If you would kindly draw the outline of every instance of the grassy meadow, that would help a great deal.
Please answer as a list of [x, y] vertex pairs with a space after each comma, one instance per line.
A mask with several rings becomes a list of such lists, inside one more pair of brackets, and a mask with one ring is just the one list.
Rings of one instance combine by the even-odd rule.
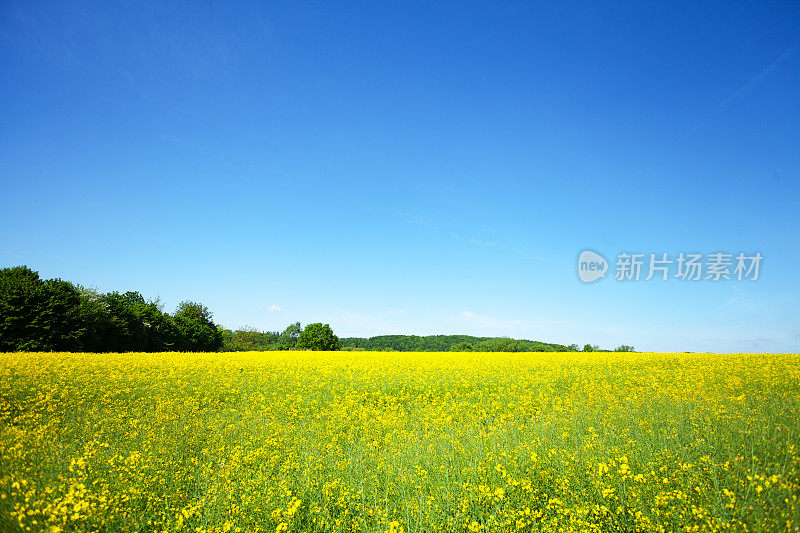
[[195, 532], [366, 531], [800, 531], [800, 359], [799, 355], [578, 353], [406, 353], [290, 352], [123, 354], [0, 354], [0, 531], [190, 531]]

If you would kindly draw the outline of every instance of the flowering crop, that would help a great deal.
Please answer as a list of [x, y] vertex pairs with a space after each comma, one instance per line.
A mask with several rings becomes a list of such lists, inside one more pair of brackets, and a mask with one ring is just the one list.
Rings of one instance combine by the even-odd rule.
[[0, 354], [0, 531], [195, 531], [199, 532], [304, 531], [638, 531], [799, 530], [800, 521], [800, 355], [712, 354], [262, 352], [221, 354]]

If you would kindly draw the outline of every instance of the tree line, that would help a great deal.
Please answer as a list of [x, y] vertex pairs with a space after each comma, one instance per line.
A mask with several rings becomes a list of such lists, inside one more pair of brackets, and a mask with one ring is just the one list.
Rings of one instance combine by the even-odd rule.
[[[305, 350], [409, 351], [548, 352], [581, 351], [576, 344], [567, 345], [503, 337], [478, 337], [466, 335], [385, 335], [366, 338], [352, 337], [339, 339], [328, 324], [312, 323], [303, 328], [299, 322], [291, 324], [282, 332], [264, 332], [247, 327], [236, 330], [225, 329], [215, 324], [208, 308], [196, 301], [182, 301], [173, 314], [165, 312], [159, 300], [147, 300], [137, 291], [103, 293], [60, 279], [41, 279], [39, 274], [26, 266], [0, 269], [0, 352], [25, 351], [126, 352], [190, 351], [203, 352], [226, 351]], [[598, 346], [587, 344], [582, 351], [603, 351]], [[632, 346], [622, 345], [614, 351], [634, 351]]]
[[[587, 345], [582, 349], [576, 344], [566, 345], [503, 337], [478, 337], [466, 335], [431, 335], [427, 336], [405, 335], [382, 335], [368, 338], [352, 337], [337, 339], [339, 349], [350, 351], [415, 351], [438, 352], [447, 351], [470, 352], [549, 352], [606, 351], [595, 345]], [[284, 350], [305, 347], [304, 343], [296, 344], [301, 331], [300, 323], [294, 323], [281, 332], [262, 332], [250, 327], [237, 330], [223, 330], [223, 351]], [[613, 351], [633, 351], [633, 346], [623, 345]]]
[[478, 337], [466, 335], [431, 335], [427, 336], [405, 335], [383, 335], [367, 338], [342, 338], [343, 349], [378, 351], [388, 350], [395, 351], [446, 351], [507, 352], [545, 352], [568, 351], [567, 347], [559, 344], [547, 343], [522, 339], [513, 339], [505, 337]]
[[147, 300], [136, 291], [102, 293], [61, 279], [41, 279], [39, 273], [25, 266], [0, 269], [0, 351], [148, 352], [169, 351], [218, 351], [222, 346], [222, 333], [213, 321], [211, 312], [201, 303], [186, 300], [180, 303], [173, 314], [166, 313], [158, 300]]
[[302, 328], [299, 321], [288, 326], [282, 333], [276, 332], [262, 332], [250, 327], [233, 330], [222, 329], [222, 351], [256, 351], [279, 350], [320, 350], [329, 351], [342, 349], [340, 339], [334, 334], [329, 324], [311, 323]]

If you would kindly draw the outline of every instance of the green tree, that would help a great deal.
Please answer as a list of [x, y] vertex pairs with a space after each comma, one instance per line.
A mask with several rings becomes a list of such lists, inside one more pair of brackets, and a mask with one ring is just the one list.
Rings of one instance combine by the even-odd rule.
[[137, 303], [136, 310], [137, 314], [141, 319], [145, 329], [145, 339], [146, 347], [145, 351], [151, 352], [170, 351], [176, 351], [186, 344], [186, 340], [182, 332], [178, 327], [174, 319], [162, 310], [159, 300], [145, 302]]
[[58, 279], [40, 280], [38, 273], [24, 266], [0, 270], [0, 351], [81, 351], [83, 347], [83, 339], [87, 324], [81, 313], [81, 293], [72, 283]]
[[135, 291], [129, 291], [122, 293], [115, 291], [104, 295], [103, 299], [109, 316], [109, 327], [104, 340], [104, 351], [118, 352], [147, 351], [147, 333], [145, 324], [141, 316], [141, 308], [146, 304], [142, 295]]
[[341, 347], [339, 339], [333, 332], [328, 324], [317, 323], [313, 323], [307, 325], [300, 334], [297, 340], [296, 347], [299, 349], [321, 350], [326, 351], [339, 350]]
[[81, 303], [82, 299], [80, 291], [72, 283], [58, 279], [52, 279], [44, 281], [44, 288], [46, 299], [40, 318], [41, 329], [39, 338], [48, 349], [59, 351], [83, 351], [84, 337], [89, 324], [82, 314]]
[[466, 342], [463, 342], [452, 345], [450, 348], [450, 351], [457, 352], [469, 352], [473, 351], [473, 345]]
[[81, 288], [82, 299], [79, 309], [85, 325], [82, 335], [83, 349], [87, 351], [112, 351], [116, 352], [139, 351], [149, 352], [179, 350], [183, 348], [186, 343], [182, 333], [171, 316], [163, 312], [158, 300], [147, 302], [140, 293], [132, 290], [124, 293], [114, 292], [99, 296], [95, 291]]
[[226, 329], [221, 329], [223, 340], [222, 351], [259, 351], [279, 349], [280, 334], [276, 332], [263, 332], [249, 326], [245, 326], [234, 331]]
[[513, 339], [505, 337], [496, 337], [487, 339], [477, 344], [474, 349], [475, 351], [484, 352], [517, 352], [524, 351], [520, 343]]
[[180, 331], [183, 341], [181, 349], [185, 351], [208, 352], [218, 351], [222, 345], [222, 334], [212, 320], [212, 315], [206, 306], [196, 302], [185, 301], [180, 303], [173, 317], [176, 328]]
[[634, 351], [634, 347], [629, 345], [621, 345], [614, 350], [614, 351], [619, 352], [632, 352]]
[[594, 347], [592, 345], [588, 344], [586, 344], [583, 349], [584, 352], [592, 352], [594, 351]]
[[44, 321], [44, 312], [47, 304], [48, 296], [45, 284], [39, 277], [38, 273], [25, 266], [0, 269], [0, 351], [36, 351], [52, 349], [43, 335], [46, 325]]
[[114, 351], [217, 350], [221, 343], [221, 335], [214, 324], [207, 308], [194, 302], [183, 302], [174, 318], [164, 312], [158, 300], [146, 301], [137, 291], [103, 293], [59, 279], [42, 280], [36, 272], [25, 266], [0, 269], [0, 351], [88, 351], [93, 352]]
[[76, 288], [81, 296], [78, 311], [83, 327], [81, 342], [81, 351], [98, 353], [109, 351], [108, 340], [112, 330], [111, 317], [105, 295], [92, 288], [77, 285]]
[[298, 340], [302, 331], [300, 322], [296, 322], [288, 326], [281, 334], [279, 341], [280, 348], [285, 350], [295, 348]]

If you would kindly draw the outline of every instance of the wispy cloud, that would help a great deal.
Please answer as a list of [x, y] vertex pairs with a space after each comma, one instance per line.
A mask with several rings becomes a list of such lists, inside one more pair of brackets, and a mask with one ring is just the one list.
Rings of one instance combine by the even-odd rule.
[[735, 304], [735, 303], [745, 299], [747, 297], [744, 295], [736, 295], [738, 296], [733, 296], [725, 299], [727, 300], [725, 301], [726, 305], [731, 305]]
[[467, 310], [463, 310], [458, 313], [457, 319], [470, 325], [470, 326], [490, 328], [497, 328], [507, 330], [517, 330], [525, 324], [519, 319], [507, 319], [483, 315]]
[[23, 262], [35, 260], [32, 256], [42, 257], [63, 262], [67, 261], [64, 257], [37, 250], [27, 250], [19, 251], [21, 250], [0, 249], [0, 255], [4, 255], [13, 257], [24, 260]]
[[437, 229], [428, 219], [422, 216], [398, 210], [392, 210], [397, 214], [406, 219], [407, 222], [424, 226], [433, 229]]
[[[507, 250], [517, 254], [528, 255], [518, 249], [509, 247], [496, 240], [487, 240], [478, 238], [471, 236], [465, 236], [457, 232], [445, 230], [431, 223], [429, 219], [421, 215], [413, 214], [398, 210], [392, 210], [397, 214], [405, 218], [407, 222], [424, 226], [449, 237], [453, 239], [471, 244], [477, 246], [495, 248], [499, 250]], [[554, 261], [534, 256], [531, 256], [533, 260], [545, 262], [556, 262]], [[495, 233], [495, 230], [486, 229], [481, 230], [490, 233]]]
[[492, 241], [487, 241], [479, 239], [472, 237], [463, 237], [459, 234], [455, 232], [451, 232], [447, 235], [456, 240], [464, 241], [477, 246], [484, 246], [506, 248], [505, 246], [499, 245], [499, 243]]
[[407, 317], [405, 310], [366, 311], [356, 311], [335, 306], [321, 305], [321, 315], [325, 321], [329, 321], [337, 332], [341, 329], [344, 334], [339, 336], [369, 336], [389, 334], [406, 334], [412, 331], [418, 333], [415, 328], [410, 330], [403, 322]]
[[691, 130], [690, 133], [694, 133], [700, 127], [710, 118], [721, 111], [751, 90], [777, 67], [781, 63], [790, 57], [796, 51], [800, 48], [800, 40], [787, 49], [774, 61], [766, 67], [761, 70], [757, 75], [741, 86], [703, 116]]
[[740, 342], [754, 342], [767, 341], [772, 339], [765, 337], [744, 337], [739, 339]]
[[734, 92], [719, 104], [717, 110], [722, 109], [745, 94], [761, 81], [765, 77], [799, 48], [800, 48], [800, 40], [783, 52], [775, 61], [765, 68], [757, 75]]
[[[523, 250], [503, 243], [502, 239], [490, 240], [481, 239], [468, 235], [463, 235], [455, 231], [450, 231], [440, 228], [434, 224], [427, 218], [421, 215], [417, 215], [394, 209], [392, 211], [406, 219], [409, 223], [416, 224], [427, 227], [436, 232], [456, 240], [468, 243], [474, 246], [493, 248], [497, 250], [503, 250], [514, 254], [523, 256], [535, 261], [543, 263], [549, 263], [562, 266], [568, 266], [565, 262], [531, 254]], [[485, 233], [496, 234], [495, 230], [488, 228], [482, 228], [481, 232]]]
[[485, 246], [494, 247], [498, 246], [498, 243], [490, 241], [484, 241], [479, 239], [473, 238], [469, 238], [468, 241], [472, 244], [474, 244], [480, 246]]
[[174, 135], [162, 133], [158, 133], [157, 135], [160, 140], [191, 150], [201, 152], [205, 150], [203, 148], [184, 139], [180, 137]]
[[281, 307], [278, 306], [273, 304], [268, 307], [267, 306], [267, 311], [270, 312], [278, 312], [282, 311]]

